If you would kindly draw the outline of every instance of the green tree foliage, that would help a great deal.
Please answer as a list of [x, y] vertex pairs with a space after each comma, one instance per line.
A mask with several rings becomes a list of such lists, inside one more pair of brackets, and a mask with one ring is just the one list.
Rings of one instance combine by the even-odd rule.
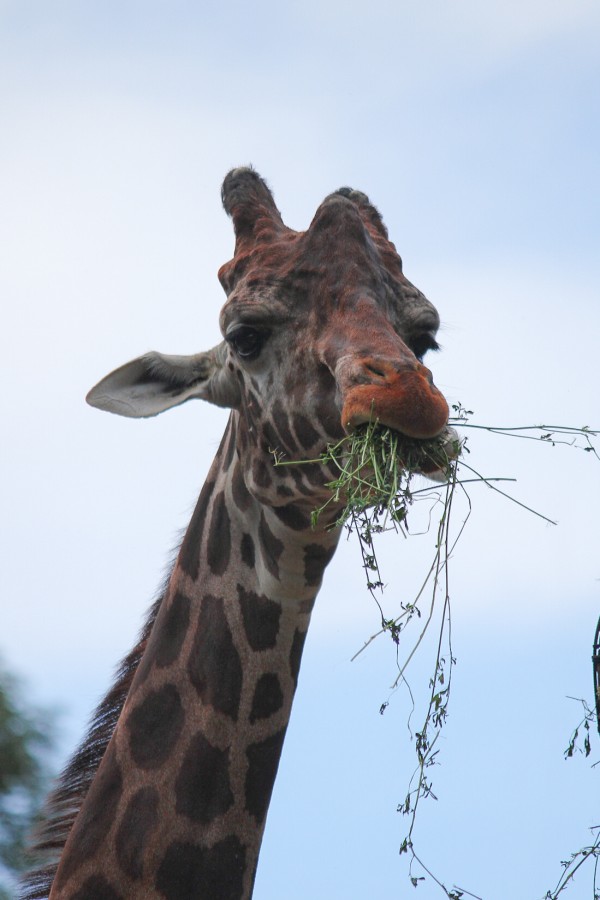
[[0, 665], [0, 900], [10, 900], [16, 876], [25, 866], [25, 842], [34, 823], [48, 786], [48, 758], [53, 741], [52, 715], [27, 705], [23, 699], [20, 683]]

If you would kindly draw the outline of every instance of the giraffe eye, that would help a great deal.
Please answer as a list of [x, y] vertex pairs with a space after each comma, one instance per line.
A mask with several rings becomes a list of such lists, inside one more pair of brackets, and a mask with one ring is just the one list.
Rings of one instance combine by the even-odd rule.
[[230, 330], [225, 337], [227, 341], [239, 357], [245, 360], [252, 360], [257, 358], [268, 335], [265, 331], [248, 325], [237, 325]]

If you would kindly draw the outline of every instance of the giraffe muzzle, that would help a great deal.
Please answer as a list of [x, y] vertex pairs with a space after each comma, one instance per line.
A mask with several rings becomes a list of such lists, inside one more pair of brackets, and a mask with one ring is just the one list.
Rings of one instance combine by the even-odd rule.
[[382, 425], [392, 428], [412, 438], [429, 439], [441, 434], [447, 424], [449, 409], [445, 398], [433, 383], [430, 371], [420, 363], [400, 368], [374, 361], [362, 361], [360, 375], [354, 372], [343, 392], [342, 425], [349, 433], [360, 424], [376, 420]]

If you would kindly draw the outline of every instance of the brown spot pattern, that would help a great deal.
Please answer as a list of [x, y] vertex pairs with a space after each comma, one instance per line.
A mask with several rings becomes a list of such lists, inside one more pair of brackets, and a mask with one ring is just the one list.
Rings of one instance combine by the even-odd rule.
[[239, 509], [243, 511], [247, 510], [251, 501], [251, 496], [246, 486], [243, 475], [241, 465], [238, 460], [235, 465], [232, 480], [232, 493], [233, 499]]
[[246, 851], [237, 837], [231, 836], [217, 843], [210, 849], [197, 844], [176, 842], [169, 847], [158, 870], [156, 881], [156, 887], [166, 900], [190, 900], [195, 897], [199, 900], [237, 900], [242, 897], [244, 872], [246, 863]]
[[307, 417], [300, 413], [295, 413], [292, 417], [292, 425], [295, 433], [303, 449], [307, 450], [314, 446], [322, 438], [311, 424]]
[[307, 586], [317, 586], [320, 584], [323, 574], [325, 568], [331, 560], [335, 551], [335, 545], [331, 548], [316, 544], [310, 544], [305, 547], [304, 554], [305, 582]]
[[228, 752], [212, 746], [202, 733], [198, 733], [191, 741], [175, 783], [176, 812], [196, 822], [208, 824], [219, 815], [223, 814], [232, 806], [234, 799], [229, 780], [229, 763]]
[[207, 545], [207, 558], [208, 564], [213, 574], [220, 576], [228, 569], [231, 547], [230, 517], [226, 507], [223, 491], [215, 496]]
[[150, 692], [140, 704], [132, 710], [127, 719], [126, 724], [129, 734], [129, 743], [130, 751], [135, 762], [141, 769], [155, 769], [162, 765], [169, 757], [177, 742], [184, 724], [184, 714], [178, 689], [172, 684], [166, 684], [160, 688]]
[[274, 451], [281, 451], [288, 448], [283, 447], [278, 435], [271, 422], [265, 421], [262, 426], [262, 438], [261, 445], [266, 454], [270, 454]]
[[263, 560], [267, 569], [274, 578], [279, 579], [279, 570], [278, 561], [283, 551], [284, 547], [283, 542], [276, 537], [270, 529], [267, 523], [263, 512], [261, 512], [258, 531], [259, 540], [262, 550]]
[[254, 480], [259, 487], [266, 488], [271, 484], [271, 473], [264, 460], [258, 457], [253, 466], [253, 476]]
[[282, 730], [263, 741], [252, 744], [247, 748], [248, 768], [245, 783], [246, 808], [254, 817], [259, 825], [263, 822], [267, 811], [278, 766], [285, 734], [285, 729]]
[[[224, 471], [228, 471], [232, 462], [235, 449], [235, 432], [230, 419], [217, 455], [222, 457], [222, 468]], [[223, 453], [223, 448], [225, 445], [225, 450]]]
[[297, 629], [294, 635], [291, 652], [290, 653], [290, 671], [296, 687], [297, 685], [299, 672], [303, 648], [306, 637], [306, 633]]
[[296, 505], [292, 504], [276, 507], [273, 510], [282, 523], [291, 529], [299, 531], [303, 530], [307, 530], [311, 528], [311, 522], [310, 515], [306, 513]]
[[278, 485], [276, 491], [278, 496], [289, 498], [293, 497], [294, 493], [291, 488], [286, 485]]
[[325, 475], [323, 466], [319, 463], [310, 463], [302, 466], [302, 471], [308, 482], [313, 485], [320, 486], [326, 483], [327, 479]]
[[197, 628], [187, 667], [190, 679], [204, 703], [211, 705], [217, 710], [237, 721], [242, 685], [242, 667], [238, 652], [235, 647], [223, 607], [223, 600], [210, 595], [205, 595], [202, 601]]
[[272, 411], [273, 424], [280, 440], [280, 444], [283, 444], [286, 449], [291, 452], [295, 451], [297, 448], [296, 442], [291, 433], [289, 426], [288, 417], [280, 401], [276, 400], [273, 404]]
[[253, 569], [255, 565], [255, 549], [254, 542], [250, 534], [245, 533], [242, 537], [240, 550], [242, 562], [251, 569]]
[[180, 550], [179, 562], [184, 572], [194, 580], [198, 578], [201, 544], [206, 518], [208, 504], [214, 487], [214, 482], [208, 480], [202, 489]]
[[279, 630], [281, 608], [279, 604], [263, 595], [259, 595], [254, 592], [246, 590], [242, 585], [238, 583], [237, 588], [244, 627], [248, 641], [252, 650], [257, 651], [265, 650], [275, 646]]
[[157, 635], [158, 646], [156, 654], [156, 663], [159, 668], [170, 666], [178, 657], [186, 635], [189, 624], [189, 616], [190, 602], [188, 598], [177, 591], [167, 611], [158, 636]]
[[278, 676], [274, 673], [265, 673], [258, 680], [255, 688], [249, 720], [252, 723], [260, 719], [264, 719], [268, 718], [280, 709], [283, 704], [283, 695]]
[[303, 465], [298, 468], [291, 468], [289, 469], [295, 484], [296, 490], [306, 496], [312, 496], [312, 491], [306, 484], [305, 486], [300, 468], [304, 471], [308, 466]]
[[158, 810], [159, 798], [157, 790], [152, 787], [146, 787], [138, 790], [130, 800], [124, 813], [116, 835], [116, 850], [118, 862], [125, 874], [135, 880], [139, 879], [143, 876], [144, 853], [147, 843], [158, 822]]
[[316, 404], [315, 417], [330, 439], [341, 439], [345, 433], [341, 423], [341, 415], [328, 400], [336, 389], [335, 380], [329, 369], [325, 365], [317, 371], [317, 384], [315, 394], [318, 399]]

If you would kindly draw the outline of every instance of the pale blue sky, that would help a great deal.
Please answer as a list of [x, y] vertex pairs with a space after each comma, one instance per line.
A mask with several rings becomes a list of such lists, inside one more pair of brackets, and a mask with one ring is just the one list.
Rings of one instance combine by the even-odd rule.
[[[324, 195], [345, 183], [365, 191], [380, 208], [411, 278], [439, 308], [444, 352], [430, 360], [437, 384], [488, 423], [506, 425], [545, 422], [598, 426], [599, 253], [600, 6], [583, 0], [504, 2], [316, 2], [293, 3], [87, 2], [0, 1], [0, 289], [4, 318], [0, 336], [6, 375], [3, 380], [2, 603], [0, 654], [29, 681], [33, 696], [64, 709], [62, 753], [73, 747], [117, 660], [130, 646], [177, 537], [187, 520], [224, 426], [224, 413], [195, 403], [146, 423], [104, 416], [83, 403], [87, 389], [111, 368], [148, 349], [192, 353], [216, 343], [222, 294], [215, 271], [232, 254], [232, 231], [219, 200], [220, 181], [231, 166], [251, 162], [270, 182], [287, 224], [304, 229]], [[597, 512], [600, 494], [600, 464], [583, 453], [480, 436], [472, 438], [470, 462], [489, 475], [517, 476], [515, 495], [561, 523], [553, 529], [480, 488], [472, 490], [473, 515], [453, 559], [451, 573], [456, 667], [451, 710], [434, 779], [438, 802], [426, 804], [416, 838], [422, 857], [448, 886], [457, 883], [488, 900], [542, 898], [560, 874], [560, 861], [589, 840], [588, 827], [598, 823], [598, 776], [583, 759], [564, 763], [561, 755], [580, 712], [566, 695], [591, 697], [590, 646], [600, 606]], [[348, 660], [377, 625], [377, 611], [363, 588], [357, 546], [344, 543], [330, 568], [317, 605], [261, 856], [255, 900], [433, 898], [443, 896], [430, 881], [413, 891], [397, 851], [406, 826], [396, 812], [413, 766], [406, 694], [397, 693], [383, 718], [377, 713], [395, 673], [393, 649], [380, 641], [352, 665]], [[391, 538], [382, 551], [389, 609], [418, 585], [431, 543]], [[409, 676], [414, 688], [428, 679], [431, 657], [425, 647]], [[575, 900], [592, 895], [585, 868], [567, 896]]]

